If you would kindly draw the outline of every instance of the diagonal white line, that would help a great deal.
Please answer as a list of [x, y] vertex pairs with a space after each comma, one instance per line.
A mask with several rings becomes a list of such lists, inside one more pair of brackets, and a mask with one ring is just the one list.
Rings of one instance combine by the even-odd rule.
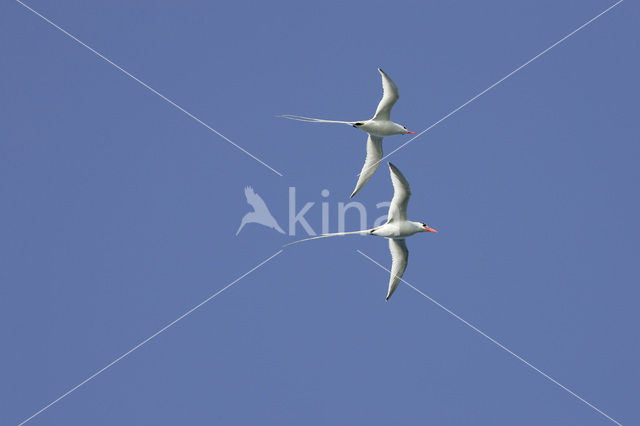
[[220, 137], [276, 174], [282, 177], [284, 175], [259, 158], [228, 138], [224, 135], [182, 107], [153, 88], [143, 81], [136, 77], [120, 66], [64, 29], [59, 26], [20, 0], [15, 0], [21, 5], [81, 45], [126, 75], [182, 112]]
[[[532, 364], [490, 336], [452, 311], [405, 280], [401, 278], [401, 281], [408, 285], [411, 288], [449, 314], [463, 323], [520, 361], [535, 371], [573, 396], [617, 425], [622, 426], [619, 422], [614, 419], [556, 380], [536, 367]], [[387, 272], [392, 273], [388, 269], [361, 251], [359, 250], [355, 250], [360, 254]]]
[[500, 79], [459, 106], [404, 143], [386, 155], [377, 162], [371, 165], [370, 167], [375, 167], [381, 162], [409, 144], [419, 137], [433, 128], [471, 103], [489, 91], [497, 86], [510, 77], [566, 40], [623, 2], [625, 0], [620, 0], [615, 3], [568, 34], [527, 61]]
[[57, 398], [26, 419], [21, 422], [18, 426], [23, 425], [54, 405], [64, 398], [114, 365], [147, 343], [192, 313], [241, 280], [270, 261], [284, 251], [281, 249], [239, 277], [186, 312], [147, 338], [142, 341], [120, 356]]

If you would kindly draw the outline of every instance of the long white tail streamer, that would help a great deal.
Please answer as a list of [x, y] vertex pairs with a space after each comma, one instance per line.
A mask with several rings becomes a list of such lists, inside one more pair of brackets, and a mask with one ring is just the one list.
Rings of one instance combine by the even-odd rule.
[[312, 240], [331, 237], [338, 236], [359, 234], [363, 235], [370, 234], [373, 229], [369, 229], [367, 230], [354, 231], [348, 232], [332, 233], [324, 234], [317, 236], [299, 240], [283, 245], [285, 247], [302, 242]]
[[278, 115], [278, 117], [293, 120], [305, 122], [318, 123], [333, 123], [344, 124], [352, 126], [357, 122], [340, 121], [334, 120], [328, 120], [324, 119], [292, 115], [286, 114], [284, 115]]

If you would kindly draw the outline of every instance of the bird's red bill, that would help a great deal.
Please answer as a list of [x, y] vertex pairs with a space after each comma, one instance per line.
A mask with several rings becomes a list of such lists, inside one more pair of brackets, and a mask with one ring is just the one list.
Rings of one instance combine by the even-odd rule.
[[408, 133], [413, 134], [418, 134], [415, 132], [409, 131], [407, 130]]
[[424, 227], [427, 232], [431, 232], [438, 233], [438, 231], [436, 229], [428, 227], [429, 226], [424, 226]]

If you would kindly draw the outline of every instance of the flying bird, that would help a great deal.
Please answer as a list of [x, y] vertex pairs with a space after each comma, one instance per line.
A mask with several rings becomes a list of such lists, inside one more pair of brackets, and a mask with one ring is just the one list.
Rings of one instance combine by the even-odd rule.
[[416, 134], [405, 127], [390, 120], [391, 109], [399, 98], [399, 94], [397, 86], [383, 70], [378, 68], [382, 78], [383, 95], [373, 116], [370, 120], [352, 122], [346, 121], [326, 120], [322, 119], [286, 114], [279, 117], [306, 122], [321, 123], [332, 123], [347, 124], [363, 131], [368, 134], [365, 163], [361, 171], [355, 188], [350, 197], [354, 197], [368, 181], [377, 169], [383, 157], [382, 141], [384, 137], [401, 134]]
[[397, 287], [406, 269], [408, 261], [408, 249], [406, 245], [405, 238], [420, 232], [439, 232], [423, 223], [407, 220], [407, 207], [411, 192], [409, 183], [400, 171], [393, 164], [388, 163], [392, 182], [394, 190], [394, 194], [389, 208], [387, 222], [379, 227], [358, 231], [326, 234], [293, 242], [287, 245], [315, 239], [337, 236], [355, 234], [380, 236], [388, 239], [392, 262], [391, 272], [386, 300], [390, 298]]
[[253, 207], [253, 211], [248, 213], [242, 218], [241, 223], [236, 233], [236, 237], [240, 233], [241, 229], [248, 223], [257, 223], [275, 230], [283, 234], [285, 233], [281, 228], [269, 210], [266, 204], [260, 196], [256, 193], [254, 191], [252, 187], [245, 187], [245, 196], [248, 204]]

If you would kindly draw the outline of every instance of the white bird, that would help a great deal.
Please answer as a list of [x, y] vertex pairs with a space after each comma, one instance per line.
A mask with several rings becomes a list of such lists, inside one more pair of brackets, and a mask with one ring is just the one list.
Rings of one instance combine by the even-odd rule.
[[411, 192], [409, 183], [400, 171], [392, 164], [388, 162], [392, 182], [394, 190], [394, 194], [389, 209], [387, 222], [379, 227], [358, 231], [326, 234], [289, 243], [287, 246], [299, 242], [322, 238], [345, 235], [355, 234], [381, 236], [388, 239], [392, 260], [391, 272], [386, 300], [392, 295], [399, 283], [407, 266], [408, 260], [408, 250], [406, 245], [405, 238], [420, 232], [432, 232], [437, 233], [438, 231], [421, 222], [415, 222], [407, 220], [407, 207]]
[[306, 122], [321, 123], [337, 123], [349, 125], [368, 133], [365, 163], [360, 174], [355, 188], [350, 197], [354, 197], [368, 181], [377, 169], [383, 157], [382, 141], [384, 137], [401, 134], [417, 134], [410, 131], [405, 127], [390, 120], [390, 113], [393, 106], [399, 98], [399, 94], [397, 86], [382, 69], [378, 68], [382, 78], [383, 94], [373, 117], [369, 120], [352, 122], [344, 121], [329, 120], [285, 114], [279, 117]]
[[245, 187], [245, 196], [248, 204], [253, 207], [254, 211], [248, 213], [242, 218], [241, 223], [236, 233], [236, 237], [240, 233], [241, 229], [248, 223], [257, 223], [275, 230], [283, 234], [285, 233], [274, 218], [263, 199], [254, 191], [252, 187]]

